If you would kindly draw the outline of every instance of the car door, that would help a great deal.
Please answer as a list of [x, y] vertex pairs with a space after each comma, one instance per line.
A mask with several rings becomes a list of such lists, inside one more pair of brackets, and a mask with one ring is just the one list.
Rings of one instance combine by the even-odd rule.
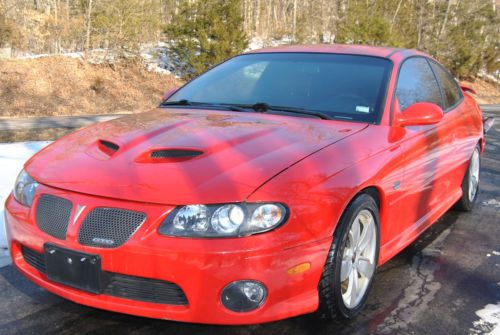
[[450, 164], [449, 187], [452, 191], [460, 188], [464, 176], [472, 153], [477, 143], [477, 129], [473, 126], [478, 115], [474, 115], [473, 107], [469, 106], [465, 103], [463, 94], [457, 82], [447, 70], [435, 61], [429, 60], [440, 86], [444, 100], [444, 108], [447, 118], [453, 123], [454, 149], [449, 160]]
[[[402, 240], [411, 239], [422, 230], [426, 228], [426, 224], [441, 207], [446, 196], [446, 189], [449, 185], [450, 155], [453, 150], [453, 132], [449, 131], [453, 128], [454, 121], [445, 115], [441, 122], [431, 125], [405, 127], [404, 135], [402, 139], [401, 147], [403, 152], [405, 171], [401, 190], [403, 194], [401, 204], [404, 215], [402, 221], [398, 226]], [[411, 105], [418, 102], [430, 102], [443, 107], [443, 98], [436, 78], [426, 57], [409, 57], [401, 66], [396, 86], [396, 99], [401, 113]]]

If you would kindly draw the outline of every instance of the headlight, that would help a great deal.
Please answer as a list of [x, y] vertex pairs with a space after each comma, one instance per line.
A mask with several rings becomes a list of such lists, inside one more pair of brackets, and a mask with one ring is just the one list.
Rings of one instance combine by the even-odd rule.
[[36, 190], [39, 184], [32, 178], [28, 175], [24, 169], [23, 169], [18, 176], [14, 187], [13, 194], [16, 200], [22, 204], [26, 206], [31, 207]]
[[171, 236], [194, 237], [230, 237], [245, 236], [263, 232], [276, 228], [284, 222], [288, 215], [287, 209], [284, 205], [276, 203], [237, 203], [233, 204], [209, 205], [190, 205], [180, 207], [171, 212], [161, 225], [159, 229], [160, 234]]

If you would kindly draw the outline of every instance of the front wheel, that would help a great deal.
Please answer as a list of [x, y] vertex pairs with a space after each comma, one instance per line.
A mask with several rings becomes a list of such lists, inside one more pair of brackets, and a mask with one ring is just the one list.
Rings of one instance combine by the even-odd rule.
[[474, 151], [470, 160], [468, 168], [463, 180], [461, 188], [462, 188], [462, 196], [455, 206], [456, 209], [464, 211], [468, 211], [472, 210], [474, 204], [477, 198], [479, 187], [480, 161], [480, 148], [478, 144], [474, 150]]
[[369, 194], [361, 194], [354, 199], [348, 207], [342, 217], [334, 234], [334, 238], [319, 285], [320, 305], [319, 311], [320, 316], [332, 319], [338, 316], [345, 318], [352, 318], [359, 314], [364, 306], [373, 281], [378, 260], [379, 250], [379, 210], [375, 201]]

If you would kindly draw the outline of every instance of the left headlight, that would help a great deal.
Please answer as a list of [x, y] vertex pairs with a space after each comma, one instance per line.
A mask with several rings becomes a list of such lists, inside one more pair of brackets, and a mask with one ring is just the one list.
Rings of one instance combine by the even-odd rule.
[[176, 208], [164, 221], [159, 228], [159, 233], [164, 235], [186, 237], [233, 237], [246, 236], [271, 230], [279, 226], [285, 221], [288, 216], [288, 209], [283, 205], [279, 203], [230, 203], [232, 204], [210, 205], [189, 205]]
[[36, 190], [39, 184], [32, 178], [27, 174], [27, 172], [23, 169], [19, 174], [15, 183], [13, 194], [16, 200], [22, 204], [26, 206], [31, 207]]

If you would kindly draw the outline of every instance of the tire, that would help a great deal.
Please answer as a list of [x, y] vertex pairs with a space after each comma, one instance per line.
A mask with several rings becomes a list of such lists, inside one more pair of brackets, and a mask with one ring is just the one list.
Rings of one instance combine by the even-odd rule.
[[479, 190], [479, 176], [481, 164], [480, 163], [480, 148], [478, 144], [473, 153], [469, 162], [468, 168], [464, 177], [461, 188], [462, 188], [462, 196], [456, 204], [455, 209], [462, 211], [471, 211], [477, 199], [478, 194]]
[[[351, 319], [358, 315], [362, 310], [372, 286], [378, 262], [380, 242], [379, 221], [379, 210], [376, 202], [369, 194], [360, 194], [351, 202], [343, 214], [336, 228], [333, 241], [327, 257], [322, 276], [318, 286], [320, 303], [318, 313], [321, 318], [334, 319], [340, 318]], [[367, 242], [368, 238], [365, 238], [366, 248], [360, 251], [355, 251], [359, 243], [353, 243], [357, 224], [360, 229], [359, 241], [363, 240], [363, 232], [371, 231], [372, 238]], [[360, 290], [353, 298], [354, 276]], [[367, 223], [370, 216], [372, 220], [372, 226]], [[370, 266], [366, 260], [369, 258], [373, 262]], [[361, 273], [371, 274], [370, 279]], [[351, 272], [348, 271], [348, 264], [351, 264]], [[347, 279], [342, 280], [341, 275], [345, 279], [348, 272]], [[351, 294], [349, 295], [349, 287], [351, 287]]]

